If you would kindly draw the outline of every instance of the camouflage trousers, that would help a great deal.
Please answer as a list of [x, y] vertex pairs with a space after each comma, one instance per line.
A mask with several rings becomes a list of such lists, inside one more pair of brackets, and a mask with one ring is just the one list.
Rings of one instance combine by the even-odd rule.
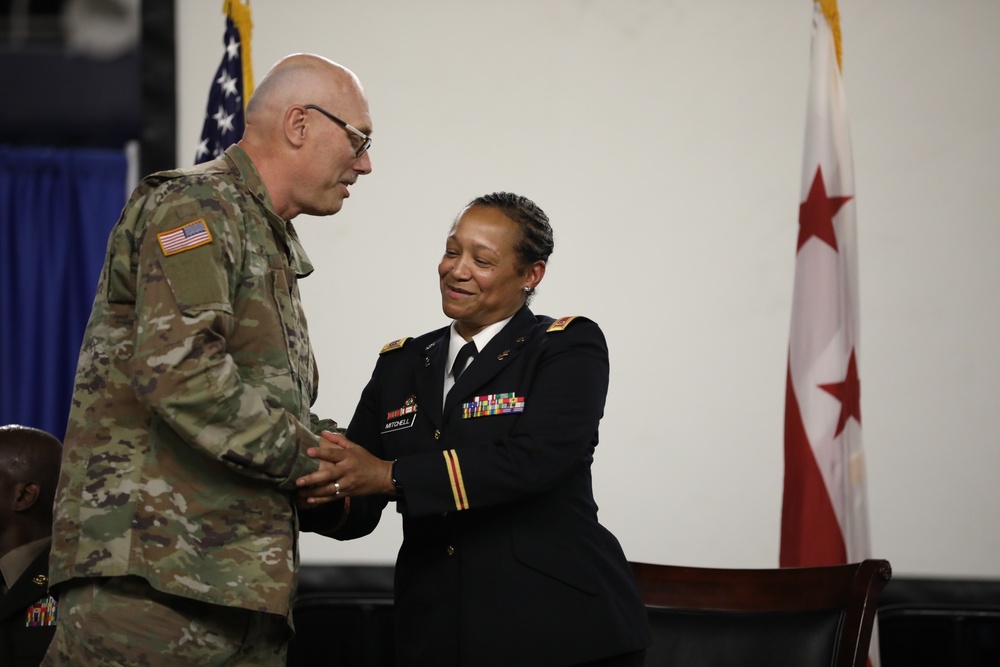
[[171, 667], [175, 666], [238, 667], [284, 667], [290, 630], [285, 618], [271, 614], [215, 605], [156, 591], [143, 578], [130, 576], [73, 581], [61, 593], [56, 633], [41, 665], [45, 667]]

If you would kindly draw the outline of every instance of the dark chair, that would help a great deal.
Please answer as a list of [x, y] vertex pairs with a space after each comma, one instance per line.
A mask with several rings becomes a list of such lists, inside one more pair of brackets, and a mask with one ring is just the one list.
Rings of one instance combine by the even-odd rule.
[[339, 565], [303, 565], [300, 570], [299, 586], [293, 610], [293, 619], [296, 631], [288, 646], [287, 667], [395, 667], [395, 654], [393, 606], [393, 566]]
[[975, 667], [1000, 665], [1000, 579], [949, 577], [903, 577], [894, 577], [880, 597], [877, 627], [881, 652], [881, 667]]
[[1000, 608], [977, 608], [955, 605], [892, 605], [879, 608], [878, 621], [882, 667], [975, 667], [1000, 665]]
[[654, 641], [647, 654], [646, 666], [716, 667], [743, 665], [750, 667], [865, 667], [879, 596], [891, 577], [890, 562], [883, 560], [866, 560], [861, 563], [824, 567], [761, 569], [722, 569], [631, 563], [649, 615]]
[[296, 632], [288, 647], [287, 666], [294, 667], [392, 667], [396, 664], [393, 619], [393, 599], [381, 597], [359, 597], [347, 595], [314, 593], [301, 596], [297, 599], [293, 613]]

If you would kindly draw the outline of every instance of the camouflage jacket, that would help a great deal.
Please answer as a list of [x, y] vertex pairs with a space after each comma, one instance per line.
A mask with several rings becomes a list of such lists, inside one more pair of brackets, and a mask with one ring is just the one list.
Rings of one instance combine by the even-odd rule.
[[50, 568], [53, 584], [77, 577], [142, 576], [160, 591], [217, 604], [287, 615], [298, 573], [297, 524], [292, 498], [296, 478], [318, 467], [304, 450], [318, 443], [318, 430], [336, 426], [311, 414], [318, 378], [296, 281], [313, 270], [291, 224], [277, 216], [258, 173], [244, 150], [234, 146], [220, 159], [196, 167], [153, 174], [140, 183], [111, 233], [105, 262], [80, 354], [58, 488]]

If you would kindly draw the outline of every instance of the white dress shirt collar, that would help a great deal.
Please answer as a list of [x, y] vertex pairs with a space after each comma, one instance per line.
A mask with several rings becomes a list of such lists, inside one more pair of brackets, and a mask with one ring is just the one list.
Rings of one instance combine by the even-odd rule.
[[[444, 382], [443, 397], [446, 398], [449, 391], [455, 383], [455, 378], [451, 375], [450, 370], [460, 349], [464, 346], [466, 342], [456, 329], [457, 322], [453, 322], [450, 328], [450, 334], [448, 352], [444, 369]], [[483, 350], [493, 337], [502, 330], [505, 325], [511, 320], [513, 316], [487, 326], [472, 338], [478, 352]]]

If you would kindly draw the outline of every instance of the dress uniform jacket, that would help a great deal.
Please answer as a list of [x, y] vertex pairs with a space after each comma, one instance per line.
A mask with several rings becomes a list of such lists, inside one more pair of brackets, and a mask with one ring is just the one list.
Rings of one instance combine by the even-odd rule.
[[57, 600], [48, 595], [48, 561], [50, 550], [46, 547], [32, 562], [28, 568], [0, 600], [0, 663], [5, 667], [22, 667], [37, 666], [41, 661], [54, 635], [57, 619]]
[[[600, 524], [592, 488], [591, 465], [608, 388], [609, 366], [605, 337], [596, 324], [581, 317], [559, 320], [536, 315], [525, 307], [480, 351], [442, 402], [449, 327], [385, 346], [348, 429], [347, 436], [382, 459], [395, 460], [394, 475], [403, 495], [396, 501], [403, 518], [404, 537], [395, 568], [396, 645], [401, 664], [447, 666], [568, 665], [642, 649], [649, 643], [646, 613], [619, 542]], [[386, 498], [352, 498], [346, 520], [330, 536], [345, 539], [367, 534], [375, 527]]]
[[160, 591], [215, 604], [287, 615], [295, 590], [298, 559], [295, 511], [291, 500], [297, 478], [319, 468], [304, 451], [320, 442], [317, 432], [326, 425], [309, 412], [319, 382], [297, 282], [313, 270], [291, 224], [280, 218], [250, 157], [235, 144], [221, 158], [189, 169], [162, 172], [146, 177], [135, 191], [110, 235], [107, 255], [79, 358], [55, 507], [50, 577], [55, 584], [77, 577], [141, 576]]

